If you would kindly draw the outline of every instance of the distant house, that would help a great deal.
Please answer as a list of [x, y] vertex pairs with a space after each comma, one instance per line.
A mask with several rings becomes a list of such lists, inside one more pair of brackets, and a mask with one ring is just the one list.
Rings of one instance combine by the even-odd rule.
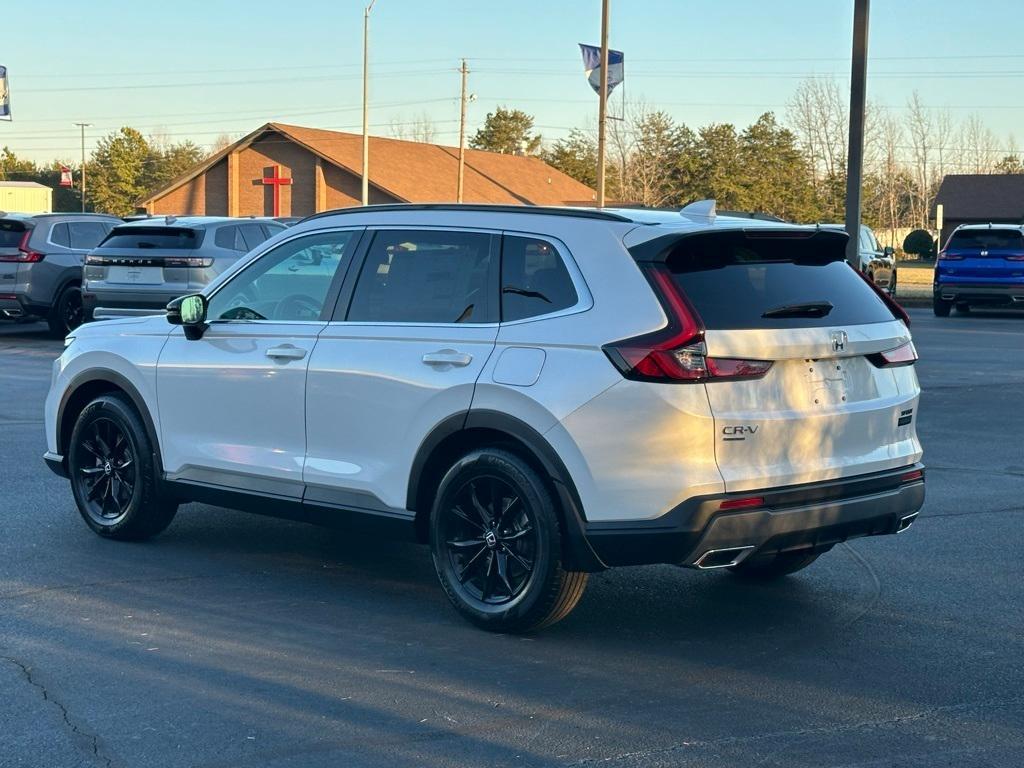
[[935, 203], [943, 205], [943, 225], [940, 237], [940, 247], [944, 245], [955, 228], [962, 224], [1002, 223], [1007, 224], [1024, 224], [1024, 174], [965, 174], [945, 176], [940, 186]]
[[0, 211], [24, 213], [48, 213], [53, 211], [53, 192], [51, 188], [37, 182], [17, 181], [0, 181]]
[[[139, 206], [154, 214], [252, 215], [303, 216], [330, 209], [361, 204], [362, 135], [273, 123], [268, 123], [188, 171], [142, 201]], [[466, 149], [463, 200], [468, 203], [560, 205], [594, 205], [595, 191], [536, 158]], [[369, 137], [369, 199], [371, 203], [450, 202], [457, 200], [458, 148], [376, 137]]]

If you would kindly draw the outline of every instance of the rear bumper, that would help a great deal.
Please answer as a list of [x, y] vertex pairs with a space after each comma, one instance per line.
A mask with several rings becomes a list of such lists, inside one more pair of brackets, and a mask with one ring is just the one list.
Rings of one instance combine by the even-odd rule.
[[168, 303], [178, 297], [179, 293], [131, 292], [120, 292], [115, 295], [88, 291], [83, 294], [83, 304], [87, 317], [94, 319], [106, 319], [122, 317], [131, 317], [163, 314]]
[[1018, 305], [1024, 308], [1024, 282], [1019, 282], [1003, 284], [990, 284], [951, 283], [943, 282], [932, 285], [934, 297], [947, 301], [952, 301], [983, 304]]
[[[656, 520], [626, 523], [588, 523], [584, 532], [589, 546], [606, 566], [664, 563], [707, 568], [699, 562], [708, 552], [718, 550], [739, 550], [737, 558], [783, 551], [823, 550], [852, 538], [896, 533], [907, 528], [925, 502], [924, 478], [906, 482], [904, 475], [924, 467], [920, 463], [899, 469], [820, 483], [691, 499]], [[765, 503], [756, 509], [723, 511], [719, 507], [724, 500], [761, 496]], [[720, 564], [731, 562], [720, 558]]]
[[27, 295], [17, 292], [7, 292], [0, 289], [0, 317], [12, 319], [29, 316], [44, 316], [49, 312], [50, 306], [33, 302]]

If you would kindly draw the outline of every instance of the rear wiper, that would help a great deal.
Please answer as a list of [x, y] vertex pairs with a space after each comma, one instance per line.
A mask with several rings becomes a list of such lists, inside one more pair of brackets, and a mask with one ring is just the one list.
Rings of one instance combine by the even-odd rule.
[[763, 318], [808, 317], [813, 318], [818, 318], [827, 316], [834, 307], [829, 301], [815, 301], [809, 302], [783, 305], [766, 310], [762, 315]]

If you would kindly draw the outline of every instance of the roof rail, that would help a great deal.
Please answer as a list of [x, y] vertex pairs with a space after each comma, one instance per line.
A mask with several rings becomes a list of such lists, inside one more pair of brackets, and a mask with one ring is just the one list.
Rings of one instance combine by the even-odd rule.
[[632, 223], [632, 219], [617, 213], [598, 209], [525, 205], [430, 203], [426, 204], [378, 204], [366, 206], [356, 206], [320, 212], [302, 219], [303, 222], [328, 216], [366, 212], [417, 211], [462, 211], [527, 214], [560, 216]]

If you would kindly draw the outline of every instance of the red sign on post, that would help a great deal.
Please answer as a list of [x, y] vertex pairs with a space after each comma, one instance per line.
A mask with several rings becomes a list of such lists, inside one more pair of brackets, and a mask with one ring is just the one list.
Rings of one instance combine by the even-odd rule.
[[73, 185], [72, 172], [70, 168], [66, 166], [62, 166], [60, 170], [60, 187], [72, 187]]

